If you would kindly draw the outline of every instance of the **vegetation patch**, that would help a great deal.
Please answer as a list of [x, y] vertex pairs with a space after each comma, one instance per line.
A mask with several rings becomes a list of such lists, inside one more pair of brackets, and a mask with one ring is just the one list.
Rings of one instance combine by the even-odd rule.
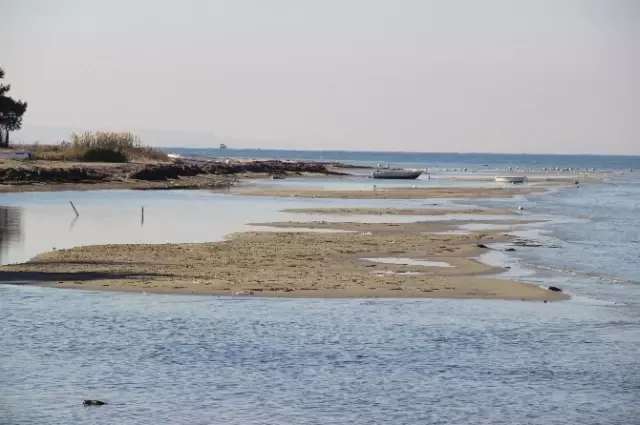
[[20, 149], [31, 151], [37, 160], [98, 162], [121, 163], [144, 160], [164, 161], [168, 160], [165, 152], [148, 146], [144, 146], [138, 136], [129, 132], [99, 132], [72, 133], [70, 142], [63, 142], [59, 145], [41, 145], [37, 143], [33, 145], [24, 146]]

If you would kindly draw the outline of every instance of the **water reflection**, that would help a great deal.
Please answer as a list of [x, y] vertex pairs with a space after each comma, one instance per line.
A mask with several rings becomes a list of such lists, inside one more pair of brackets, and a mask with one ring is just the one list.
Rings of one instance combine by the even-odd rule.
[[0, 264], [3, 264], [5, 259], [8, 255], [9, 250], [12, 245], [22, 240], [23, 233], [22, 222], [22, 209], [17, 207], [0, 206]]

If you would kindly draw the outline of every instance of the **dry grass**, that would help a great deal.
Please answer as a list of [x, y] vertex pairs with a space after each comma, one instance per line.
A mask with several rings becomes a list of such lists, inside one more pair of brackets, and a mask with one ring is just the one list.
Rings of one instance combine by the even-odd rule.
[[63, 142], [58, 145], [42, 145], [38, 143], [30, 145], [15, 146], [16, 149], [32, 151], [37, 160], [58, 161], [85, 161], [108, 162], [124, 162], [146, 160], [168, 161], [167, 154], [158, 149], [142, 145], [141, 141], [135, 134], [128, 132], [86, 132], [79, 134], [74, 132], [71, 136], [71, 142]]

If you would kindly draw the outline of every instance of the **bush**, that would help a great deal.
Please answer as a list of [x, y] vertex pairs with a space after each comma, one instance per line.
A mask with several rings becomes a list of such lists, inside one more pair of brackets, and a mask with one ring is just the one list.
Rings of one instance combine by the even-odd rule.
[[103, 162], [120, 163], [124, 163], [128, 161], [127, 156], [122, 152], [105, 148], [90, 148], [84, 152], [83, 156], [79, 159], [90, 162]]
[[23, 149], [32, 151], [37, 159], [46, 160], [104, 162], [112, 162], [121, 163], [133, 160], [146, 160], [169, 161], [166, 152], [143, 145], [137, 136], [129, 132], [85, 132], [80, 134], [76, 133], [71, 134], [71, 142], [63, 142], [59, 145], [41, 145], [37, 143], [31, 146], [25, 145]]

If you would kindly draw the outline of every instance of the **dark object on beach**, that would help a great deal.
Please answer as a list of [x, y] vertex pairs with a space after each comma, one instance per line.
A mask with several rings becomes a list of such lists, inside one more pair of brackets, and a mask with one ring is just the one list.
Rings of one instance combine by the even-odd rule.
[[150, 165], [133, 172], [128, 175], [130, 179], [149, 181], [162, 181], [170, 179], [177, 179], [181, 177], [193, 177], [199, 175], [229, 175], [245, 173], [261, 173], [283, 177], [290, 173], [317, 173], [331, 175], [346, 175], [343, 173], [337, 172], [327, 169], [324, 164], [309, 162], [289, 162], [269, 160], [247, 162], [245, 163], [227, 163], [219, 162], [197, 161], [184, 159], [182, 164], [172, 164]]
[[0, 169], [0, 182], [4, 184], [49, 183], [93, 183], [103, 181], [107, 179], [108, 175], [100, 169], [94, 169], [82, 167], [58, 168], [43, 168], [35, 167], [31, 169], [23, 168], [10, 168]]
[[508, 248], [503, 251], [508, 252], [513, 252], [517, 250], [514, 248]]
[[83, 405], [88, 406], [98, 406], [107, 404], [107, 403], [100, 400], [94, 400], [88, 399], [83, 401]]
[[561, 292], [563, 291], [559, 288], [554, 286], [550, 286], [549, 285], [548, 290], [555, 292]]
[[522, 239], [518, 239], [514, 241], [513, 241], [512, 245], [531, 248], [536, 247], [554, 248], [556, 249], [561, 247], [557, 245], [546, 245], [543, 243], [538, 241]]
[[475, 245], [479, 248], [486, 249], [490, 249], [489, 247], [483, 244], [477, 244]]
[[578, 185], [579, 183], [578, 179], [577, 181], [576, 179], [573, 183], [574, 185]]

